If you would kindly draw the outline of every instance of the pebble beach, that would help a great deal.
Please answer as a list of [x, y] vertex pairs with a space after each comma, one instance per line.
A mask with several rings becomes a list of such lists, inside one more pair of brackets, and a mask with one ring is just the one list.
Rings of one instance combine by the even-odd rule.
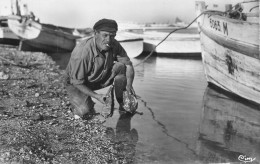
[[40, 164], [55, 163], [120, 163], [129, 162], [123, 152], [120, 151], [120, 144], [108, 137], [106, 131], [106, 127], [102, 124], [104, 120], [99, 117], [95, 117], [85, 120], [75, 120], [71, 111], [71, 106], [69, 102], [67, 94], [62, 83], [62, 76], [65, 70], [61, 70], [49, 56], [43, 53], [37, 52], [25, 52], [19, 51], [14, 48], [1, 47], [0, 50], [0, 139], [0, 163], [36, 163]]

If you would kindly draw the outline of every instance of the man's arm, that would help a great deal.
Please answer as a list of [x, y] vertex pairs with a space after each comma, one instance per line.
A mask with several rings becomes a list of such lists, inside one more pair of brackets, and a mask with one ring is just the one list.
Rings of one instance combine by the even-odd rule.
[[126, 75], [127, 81], [126, 90], [131, 93], [135, 94], [132, 84], [133, 84], [133, 82], [135, 74], [133, 66], [131, 60], [130, 62], [130, 58], [127, 55], [126, 51], [124, 49], [120, 44], [119, 42], [115, 42], [115, 43], [117, 46], [117, 51], [119, 55], [117, 57], [117, 61], [122, 63], [126, 65]]
[[74, 86], [87, 95], [96, 99], [102, 103], [103, 104], [105, 103], [104, 98], [107, 96], [102, 94], [97, 94], [97, 93], [93, 91], [89, 88], [86, 86], [82, 84], [77, 84], [79, 85], [74, 85]]
[[135, 74], [134, 69], [132, 64], [130, 65], [126, 65], [126, 75], [127, 81], [126, 90], [130, 92], [131, 93], [135, 94], [132, 84], [133, 84], [133, 82]]

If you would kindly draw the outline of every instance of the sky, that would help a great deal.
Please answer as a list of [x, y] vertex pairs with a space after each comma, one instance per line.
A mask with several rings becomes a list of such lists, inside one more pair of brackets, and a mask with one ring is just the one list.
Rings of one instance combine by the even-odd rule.
[[[174, 23], [176, 18], [177, 17], [187, 23], [191, 22], [196, 16], [195, 11], [195, 0], [21, 0], [28, 4], [28, 8], [33, 11], [35, 15], [39, 18], [41, 22], [54, 24], [58, 26], [62, 26], [76, 28], [81, 28], [92, 27], [96, 21], [103, 18], [114, 19], [121, 22], [148, 23]], [[240, 2], [237, 0], [210, 0], [211, 4], [215, 2], [220, 4], [229, 3]]]
[[[174, 23], [176, 16], [177, 16], [183, 20], [188, 21], [192, 19], [195, 16], [194, 3], [195, 0], [30, 0], [29, 8], [35, 8], [35, 15], [42, 17], [42, 21], [50, 21], [55, 22], [59, 24], [66, 24], [79, 27], [91, 26], [98, 20], [104, 18], [114, 19], [118, 21], [125, 21], [141, 23], [147, 22], [148, 23], [154, 22], [159, 23]], [[47, 8], [48, 12], [44, 12]], [[46, 8], [42, 6], [49, 6]], [[188, 1], [185, 3], [183, 2]]]

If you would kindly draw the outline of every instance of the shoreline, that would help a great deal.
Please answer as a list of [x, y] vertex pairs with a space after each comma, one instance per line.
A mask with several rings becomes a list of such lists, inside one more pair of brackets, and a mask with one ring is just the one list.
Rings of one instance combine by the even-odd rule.
[[[93, 163], [113, 163], [123, 161], [125, 157], [116, 148], [116, 144], [106, 133], [106, 127], [102, 124], [102, 120], [98, 116], [88, 120], [75, 120], [70, 110], [70, 105], [66, 91], [63, 86], [62, 81], [62, 76], [65, 70], [61, 70], [51, 58], [51, 57], [43, 53], [37, 52], [26, 52], [18, 51], [13, 48], [0, 47], [0, 57], [8, 60], [0, 60], [0, 114], [0, 163]], [[18, 65], [9, 64], [11, 62]]]

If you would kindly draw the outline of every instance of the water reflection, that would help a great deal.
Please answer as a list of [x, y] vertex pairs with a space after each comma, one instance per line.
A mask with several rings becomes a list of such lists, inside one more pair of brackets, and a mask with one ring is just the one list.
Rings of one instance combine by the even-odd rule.
[[135, 154], [136, 150], [135, 150], [137, 142], [138, 142], [138, 133], [136, 129], [135, 128], [131, 128], [131, 120], [133, 115], [128, 113], [120, 113], [120, 116], [117, 122], [115, 132], [113, 128], [109, 127], [107, 129], [107, 134], [117, 143], [115, 146], [116, 150], [121, 153], [122, 157], [124, 157], [124, 162], [127, 163], [134, 163], [135, 159]]
[[200, 160], [208, 163], [211, 162], [239, 162], [239, 156], [243, 155], [247, 157], [256, 158], [253, 163], [259, 163], [260, 159], [260, 105], [251, 103], [243, 99], [239, 98], [227, 93], [224, 94], [222, 90], [210, 86], [206, 89], [203, 102], [204, 102], [199, 131], [199, 135], [197, 147], [197, 152], [200, 158]]

